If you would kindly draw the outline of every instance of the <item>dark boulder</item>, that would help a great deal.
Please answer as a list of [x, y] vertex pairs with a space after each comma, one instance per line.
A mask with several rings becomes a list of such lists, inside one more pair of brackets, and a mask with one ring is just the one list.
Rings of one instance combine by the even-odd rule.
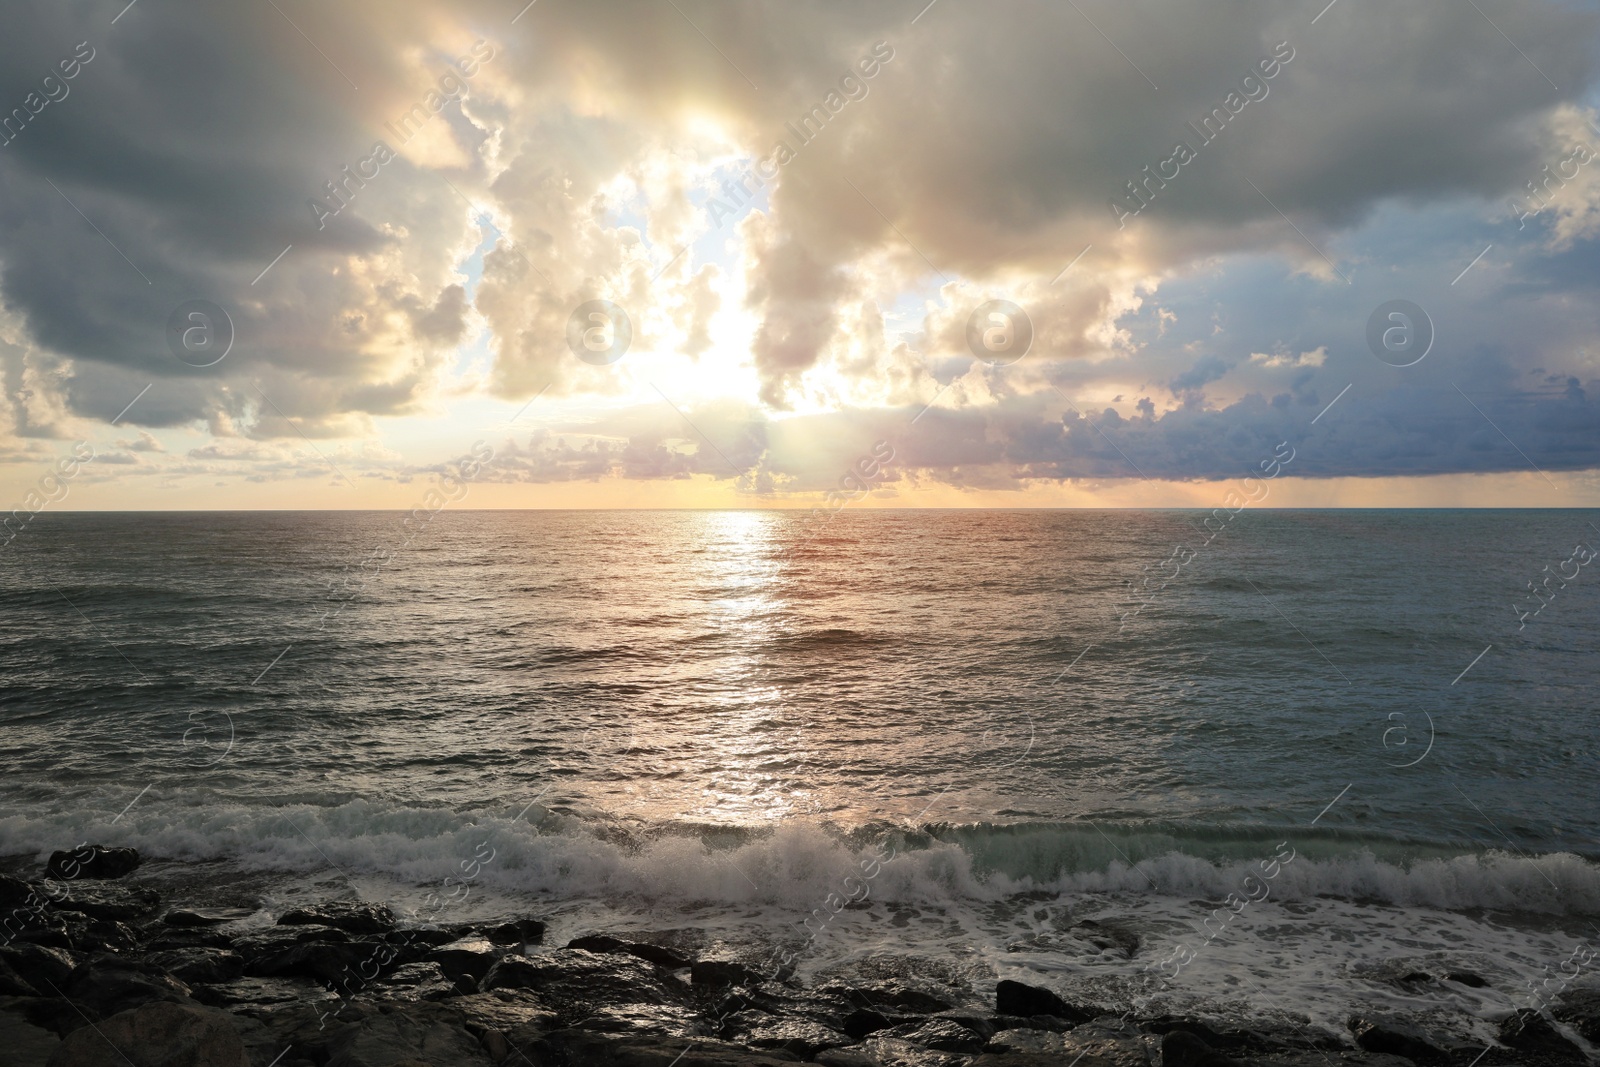
[[172, 909], [163, 916], [163, 922], [171, 926], [188, 928], [213, 926], [250, 917], [255, 911], [247, 908], [196, 908], [192, 909]]
[[734, 961], [724, 960], [701, 960], [693, 963], [691, 969], [691, 984], [698, 986], [711, 986], [715, 987], [748, 984], [757, 977], [744, 965]]
[[1070, 1004], [1048, 989], [1030, 986], [1010, 980], [1002, 980], [997, 984], [996, 997], [996, 1010], [998, 1014], [1029, 1017], [1036, 1016], [1048, 1016], [1065, 1020], [1074, 1024], [1087, 1022], [1107, 1012], [1101, 1009]]
[[179, 980], [192, 986], [200, 983], [211, 984], [227, 982], [242, 976], [244, 967], [244, 958], [237, 953], [228, 950], [211, 948], [181, 948], [152, 953], [146, 957], [147, 961], [166, 970]]
[[346, 993], [357, 990], [373, 979], [385, 969], [386, 963], [381, 947], [364, 944], [313, 941], [294, 944], [249, 958], [243, 972], [250, 977], [283, 977], [296, 976], [316, 979]]
[[101, 1018], [154, 1002], [176, 1002], [189, 998], [190, 988], [154, 964], [122, 959], [114, 956], [98, 956], [76, 967], [61, 992], [70, 1000], [90, 1007]]
[[29, 986], [39, 990], [37, 994], [11, 994], [52, 996], [67, 984], [77, 966], [84, 961], [84, 957], [69, 950], [20, 942], [0, 947], [0, 962]]
[[1347, 1023], [1358, 1047], [1369, 1052], [1402, 1056], [1419, 1064], [1447, 1060], [1447, 1054], [1430, 1042], [1425, 1034], [1417, 1028], [1396, 1020], [1367, 1016], [1352, 1016]]
[[1581, 1049], [1558, 1031], [1542, 1014], [1531, 1009], [1522, 1009], [1502, 1021], [1498, 1036], [1501, 1043], [1517, 1051], [1551, 1062], [1564, 1061], [1583, 1062], [1587, 1059]]
[[591, 934], [572, 939], [567, 944], [566, 948], [598, 953], [611, 953], [623, 951], [628, 943], [619, 938], [603, 934]]
[[485, 928], [482, 934], [489, 940], [500, 945], [533, 944], [541, 943], [547, 926], [543, 921], [532, 919], [519, 919]]
[[332, 901], [294, 909], [278, 918], [278, 925], [316, 925], [332, 927], [354, 934], [384, 933], [394, 928], [395, 919], [391, 909], [384, 905], [361, 901]]
[[852, 1038], [860, 1040], [873, 1033], [889, 1029], [908, 1021], [904, 1018], [892, 1017], [871, 1009], [862, 1008], [852, 1012], [843, 1020], [843, 1032]]
[[142, 861], [136, 849], [131, 848], [85, 845], [69, 851], [56, 851], [50, 856], [46, 871], [46, 877], [64, 880], [105, 879], [120, 878], [136, 869]]
[[882, 1032], [882, 1036], [898, 1038], [929, 1050], [960, 1053], [973, 1053], [982, 1051], [987, 1043], [986, 1038], [948, 1019], [931, 1019], [899, 1026]]
[[69, 1034], [47, 1063], [49, 1067], [128, 1067], [132, 1063], [170, 1067], [250, 1067], [250, 1060], [242, 1040], [227, 1013], [193, 1004], [154, 1003], [116, 1014], [93, 1026], [85, 1026]]
[[142, 919], [152, 915], [160, 908], [160, 896], [153, 890], [118, 884], [76, 884], [53, 902], [58, 911], [79, 913], [94, 919], [117, 921]]
[[1164, 1035], [1161, 1042], [1162, 1058], [1162, 1067], [1238, 1067], [1240, 1062], [1218, 1051], [1200, 1037], [1188, 1030], [1174, 1029]]
[[435, 948], [427, 954], [426, 961], [437, 963], [447, 978], [457, 982], [464, 976], [472, 981], [474, 989], [482, 981], [503, 953], [485, 938], [467, 938]]
[[1571, 989], [1562, 995], [1552, 1013], [1555, 1018], [1569, 1025], [1591, 1043], [1600, 1044], [1600, 990], [1590, 989]]

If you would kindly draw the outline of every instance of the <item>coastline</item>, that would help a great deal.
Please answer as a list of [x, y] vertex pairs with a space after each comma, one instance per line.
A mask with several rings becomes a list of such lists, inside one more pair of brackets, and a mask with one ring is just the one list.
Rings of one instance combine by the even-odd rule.
[[[1183, 1011], [1156, 989], [1129, 1002], [1128, 988], [1073, 982], [1070, 970], [1042, 968], [1031, 982], [1004, 977], [979, 955], [872, 952], [797, 974], [770, 961], [803, 957], [810, 944], [800, 932], [785, 944], [758, 943], [691, 926], [588, 929], [531, 910], [457, 917], [447, 908], [406, 915], [380, 901], [363, 901], [335, 878], [305, 886], [293, 903], [266, 889], [267, 878], [224, 866], [148, 860], [115, 878], [89, 878], [94, 851], [81, 850], [85, 865], [53, 864], [76, 878], [44, 878], [37, 862], [7, 861], [22, 877], [0, 874], [0, 898], [9, 917], [36, 900], [23, 927], [9, 926], [0, 950], [0, 1023], [18, 1064], [122, 1063], [108, 1051], [120, 1040], [192, 1042], [210, 1049], [204, 1062], [283, 1067], [478, 1063], [747, 1065], [813, 1061], [835, 1067], [978, 1067], [1084, 1063], [1167, 1065], [1436, 1064], [1584, 1063], [1600, 1034], [1600, 992], [1583, 966], [1570, 967], [1534, 1006], [1503, 1013], [1488, 1040], [1442, 1010], [1449, 998], [1483, 993], [1505, 979], [1462, 969], [1395, 970], [1376, 979], [1439, 1002], [1439, 1010], [1383, 1015], [1353, 1002], [1344, 1028], [1316, 1024], [1308, 1015], [1253, 1011], [1242, 987], [1237, 1010]], [[1162, 946], [1130, 921], [1082, 919], [1040, 947], [1061, 962], [1081, 953], [1120, 955], [1149, 969]], [[846, 916], [874, 906], [864, 898], [842, 904]]]

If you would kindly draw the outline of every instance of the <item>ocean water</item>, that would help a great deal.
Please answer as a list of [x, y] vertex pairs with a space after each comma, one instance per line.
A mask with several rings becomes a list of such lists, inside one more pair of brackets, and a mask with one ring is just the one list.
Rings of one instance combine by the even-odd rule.
[[[1353, 1003], [1457, 1015], [1468, 1028], [1531, 1000], [1528, 986], [1600, 931], [1600, 755], [1595, 633], [1600, 567], [1578, 550], [1600, 547], [1595, 511], [1249, 511], [845, 512], [826, 519], [785, 512], [441, 512], [426, 525], [396, 513], [43, 514], [3, 550], [0, 577], [0, 851], [19, 866], [84, 840], [140, 847], [156, 877], [241, 886], [270, 903], [351, 892], [414, 907], [452, 878], [448, 919], [531, 913], [552, 918], [552, 942], [593, 931], [685, 929], [750, 954], [789, 944], [803, 978], [895, 959], [964, 976], [974, 989], [1008, 976], [1119, 1005], [1153, 963], [1192, 951], [1159, 995], [1170, 1008], [1274, 1012], [1338, 1030]], [[1492, 984], [1411, 995], [1390, 982], [1387, 967], [1477, 970]], [[1137, 936], [1105, 945], [1085, 919]]]

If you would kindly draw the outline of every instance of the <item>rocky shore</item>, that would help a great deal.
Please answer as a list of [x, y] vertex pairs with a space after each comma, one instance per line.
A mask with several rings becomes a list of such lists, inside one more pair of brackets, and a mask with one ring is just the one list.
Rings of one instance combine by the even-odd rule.
[[[1600, 993], [1570, 990], [1545, 1015], [1524, 1011], [1502, 1020], [1497, 1045], [1465, 1044], [1405, 1021], [1356, 1014], [1342, 1034], [1298, 1026], [1271, 1032], [1242, 1020], [1137, 1016], [1100, 1005], [1070, 1002], [1049, 990], [1006, 980], [979, 987], [906, 972], [810, 983], [774, 978], [736, 951], [708, 945], [692, 931], [582, 936], [561, 947], [545, 944], [545, 923], [531, 917], [470, 924], [405, 925], [382, 903], [335, 899], [269, 914], [256, 907], [173, 907], [137, 878], [137, 852], [88, 846], [53, 856], [43, 879], [0, 877], [0, 1062], [18, 1067], [378, 1067], [521, 1064], [537, 1067], [740, 1067], [808, 1061], [835, 1067], [1175, 1067], [1366, 1065], [1373, 1067], [1584, 1063], [1587, 1057], [1568, 1033], [1600, 1044]], [[1476, 975], [1443, 977], [1470, 985]]]

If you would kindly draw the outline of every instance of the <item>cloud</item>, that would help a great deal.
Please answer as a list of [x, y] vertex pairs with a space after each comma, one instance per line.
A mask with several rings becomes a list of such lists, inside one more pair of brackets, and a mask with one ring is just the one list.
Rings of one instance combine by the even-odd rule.
[[[491, 397], [610, 404], [605, 420], [578, 419], [506, 452], [499, 477], [535, 480], [742, 478], [754, 493], [833, 484], [843, 455], [798, 432], [823, 420], [840, 439], [903, 435], [906, 467], [961, 485], [1092, 477], [1210, 478], [1296, 431], [1342, 388], [1391, 370], [1363, 360], [1365, 316], [1398, 294], [1439, 312], [1439, 358], [1457, 361], [1459, 385], [1448, 389], [1429, 365], [1372, 397], [1353, 436], [1318, 422], [1299, 472], [1319, 475], [1517, 469], [1461, 410], [1459, 389], [1473, 395], [1530, 457], [1557, 470], [1596, 462], [1581, 431], [1596, 375], [1578, 353], [1590, 323], [1576, 300], [1600, 230], [1593, 164], [1544, 185], [1537, 211], [1509, 206], [1591, 135], [1597, 13], [1546, 0], [1518, 7], [1513, 45], [1473, 6], [1433, 0], [1360, 16], [1335, 8], [1317, 22], [1264, 0], [1178, 10], [1147, 0], [1081, 12], [1067, 4], [939, 5], [913, 23], [901, 9], [799, 3], [538, 5], [517, 22], [488, 0], [224, 7], [200, 12], [141, 4], [113, 24], [87, 0], [14, 11], [0, 46], [0, 102], [20, 103], [43, 73], [87, 38], [95, 57], [0, 153], [0, 432], [10, 439], [65, 436], [128, 411], [119, 424], [210, 433], [182, 462], [273, 477], [316, 471], [300, 439], [374, 443], [389, 420], [443, 411], [458, 388], [462, 347], [486, 330], [481, 379]], [[633, 371], [578, 362], [565, 339], [573, 309], [588, 299], [614, 300], [631, 316], [634, 357], [677, 358], [721, 374], [751, 368], [754, 391], [694, 408], [708, 437], [627, 406]], [[998, 373], [973, 360], [964, 327], [979, 302], [1001, 296], [1028, 308], [1036, 335], [1028, 359]], [[220, 304], [232, 319], [233, 348], [220, 364], [195, 368], [169, 350], [168, 316], [193, 298]], [[1267, 57], [1293, 55], [1204, 147], [1190, 129]], [[782, 144], [788, 152], [728, 225], [710, 206], [718, 174], [737, 181]], [[1183, 140], [1199, 151], [1177, 177], [1143, 185], [1149, 206], [1120, 222], [1110, 203]], [[482, 40], [492, 53], [435, 114], [426, 100]], [[346, 182], [382, 139], [396, 154], [373, 177]], [[156, 467], [159, 441], [143, 432], [118, 447]], [[396, 138], [396, 121], [420, 103], [428, 113], [416, 137]], [[402, 462], [373, 459], [370, 477], [401, 477]], [[803, 134], [792, 124], [820, 106], [828, 121]], [[492, 231], [479, 278], [464, 265]], [[934, 402], [912, 431], [889, 424]], [[1536, 364], [1561, 386], [1527, 381]]]

